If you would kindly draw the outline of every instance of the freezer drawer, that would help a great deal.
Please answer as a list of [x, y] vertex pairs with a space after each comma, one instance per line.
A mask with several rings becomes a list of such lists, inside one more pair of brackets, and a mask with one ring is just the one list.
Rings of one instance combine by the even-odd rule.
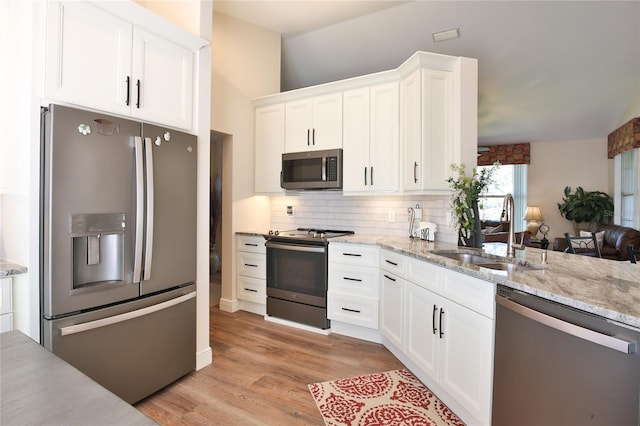
[[85, 374], [129, 403], [134, 403], [167, 385], [195, 368], [196, 332], [196, 313], [195, 284], [182, 288], [132, 302], [52, 321], [44, 321], [44, 345], [55, 354]]

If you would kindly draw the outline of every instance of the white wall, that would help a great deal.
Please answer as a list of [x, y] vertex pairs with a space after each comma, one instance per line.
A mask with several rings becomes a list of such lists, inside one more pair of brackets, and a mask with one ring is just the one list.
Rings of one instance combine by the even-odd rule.
[[0, 257], [28, 267], [29, 273], [13, 277], [14, 303], [14, 327], [35, 340], [39, 340], [39, 242], [38, 237], [39, 215], [39, 111], [42, 82], [44, 3], [36, 1], [7, 0], [0, 2], [0, 44], [5, 62], [0, 72], [1, 85], [0, 126], [3, 135], [0, 139]]
[[613, 191], [610, 181], [612, 162], [607, 159], [607, 138], [588, 140], [535, 142], [531, 144], [531, 162], [528, 175], [528, 204], [540, 206], [544, 218], [544, 222], [550, 226], [549, 240], [553, 241], [553, 237], [563, 237], [564, 232], [574, 233], [572, 223], [561, 216], [557, 204], [561, 202], [564, 195], [564, 187], [569, 186], [574, 190], [579, 186], [589, 191], [602, 191], [611, 195]]
[[222, 214], [222, 298], [220, 302], [220, 309], [232, 311], [237, 309], [235, 285], [235, 232], [257, 228], [267, 229], [269, 224], [269, 201], [267, 197], [254, 197], [254, 111], [252, 99], [279, 92], [280, 88], [280, 35], [245, 23], [223, 15], [214, 14], [213, 20], [212, 69], [212, 97], [211, 130], [227, 135], [223, 138], [223, 191]]

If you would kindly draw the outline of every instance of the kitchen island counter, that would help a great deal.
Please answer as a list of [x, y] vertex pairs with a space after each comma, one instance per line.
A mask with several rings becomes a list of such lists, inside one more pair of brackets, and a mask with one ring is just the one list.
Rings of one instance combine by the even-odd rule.
[[0, 334], [1, 383], [0, 388], [0, 424], [9, 425], [40, 424], [83, 425], [153, 425], [157, 424], [116, 396], [17, 330]]
[[526, 271], [493, 271], [438, 255], [437, 253], [458, 252], [478, 253], [504, 262], [506, 253], [506, 243], [487, 243], [482, 250], [462, 247], [450, 243], [416, 240], [404, 237], [361, 235], [332, 238], [332, 242], [367, 244], [373, 245], [422, 260], [487, 281], [503, 285], [634, 327], [640, 328], [640, 270], [638, 265], [627, 262], [581, 256], [552, 251], [547, 251], [547, 264], [540, 263], [543, 250], [530, 247], [516, 252], [516, 257], [510, 261], [534, 268]]

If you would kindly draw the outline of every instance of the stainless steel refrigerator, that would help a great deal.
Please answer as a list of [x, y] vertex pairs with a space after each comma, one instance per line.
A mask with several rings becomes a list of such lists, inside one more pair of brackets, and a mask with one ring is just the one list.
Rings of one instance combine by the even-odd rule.
[[196, 137], [153, 125], [57, 105], [52, 105], [42, 110], [41, 243], [41, 275], [42, 345], [129, 403], [138, 401], [194, 369], [196, 356], [196, 308], [195, 297], [196, 259]]

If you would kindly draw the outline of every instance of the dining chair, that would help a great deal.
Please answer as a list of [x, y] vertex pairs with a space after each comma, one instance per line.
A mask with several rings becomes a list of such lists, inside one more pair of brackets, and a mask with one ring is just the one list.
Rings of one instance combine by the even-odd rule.
[[568, 247], [568, 251], [573, 254], [596, 257], [601, 257], [601, 253], [599, 245], [596, 236], [595, 232], [592, 232], [590, 236], [570, 236], [569, 233], [565, 233], [565, 237], [567, 242]]
[[634, 249], [633, 245], [628, 245], [627, 247], [627, 251], [630, 262], [635, 264], [636, 263], [640, 257], [640, 249], [636, 250]]

